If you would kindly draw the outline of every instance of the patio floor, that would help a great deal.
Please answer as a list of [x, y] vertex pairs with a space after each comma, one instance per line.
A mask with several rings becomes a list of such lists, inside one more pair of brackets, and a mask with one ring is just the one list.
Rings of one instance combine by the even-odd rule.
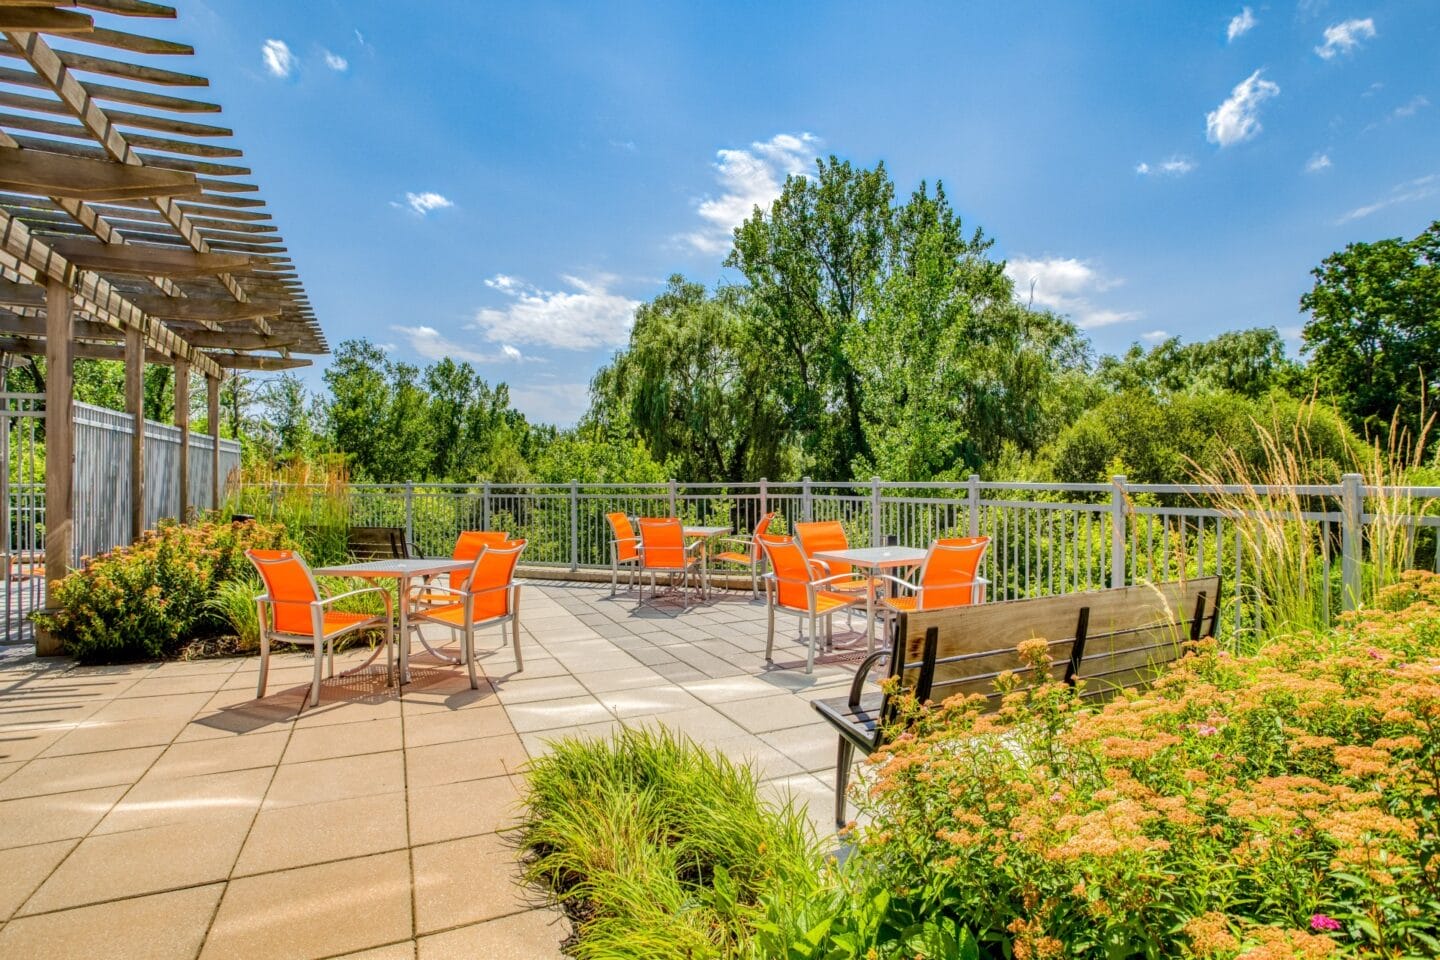
[[[524, 672], [516, 674], [509, 650], [491, 630], [478, 640], [488, 683], [471, 692], [463, 668], [416, 658], [413, 683], [398, 692], [375, 673], [325, 683], [320, 707], [299, 711], [311, 673], [308, 657], [289, 653], [273, 660], [268, 696], [255, 701], [256, 658], [91, 668], [0, 652], [0, 957], [215, 958], [539, 958], [557, 956], [570, 924], [516, 883], [515, 852], [500, 832], [514, 820], [524, 782], [518, 771], [554, 737], [606, 735], [623, 724], [658, 722], [755, 766], [767, 792], [806, 804], [821, 835], [829, 832], [835, 738], [807, 701], [844, 692], [864, 639], [836, 632], [851, 647], [822, 660], [807, 677], [792, 617], [781, 618], [774, 669], [764, 665], [765, 607], [735, 592], [686, 613], [635, 609], [631, 598], [610, 599], [608, 585], [540, 583], [528, 588], [522, 603]], [[337, 656], [337, 670], [364, 659], [358, 651]]]

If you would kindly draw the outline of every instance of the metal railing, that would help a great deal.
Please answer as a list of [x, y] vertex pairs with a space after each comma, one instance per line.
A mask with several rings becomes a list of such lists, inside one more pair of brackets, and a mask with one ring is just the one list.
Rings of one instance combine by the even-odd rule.
[[[1132, 484], [1120, 475], [1107, 484], [986, 482], [972, 476], [967, 482], [796, 482], [613, 484], [353, 484], [340, 487], [248, 484], [230, 492], [234, 510], [291, 522], [404, 527], [408, 538], [425, 555], [446, 555], [463, 529], [502, 529], [528, 540], [527, 565], [566, 570], [608, 567], [611, 533], [605, 514], [680, 516], [688, 522], [728, 525], [747, 537], [765, 512], [777, 512], [777, 530], [799, 520], [839, 520], [854, 544], [879, 545], [889, 541], [921, 547], [941, 536], [986, 535], [992, 540], [981, 571], [992, 582], [991, 598], [1008, 599], [1219, 573], [1231, 594], [1226, 613], [1238, 628], [1246, 615], [1242, 595], [1249, 561], [1231, 500], [1253, 494], [1292, 498], [1303, 507], [1282, 516], [1288, 522], [1315, 525], [1324, 565], [1337, 568], [1337, 604], [1348, 608], [1361, 593], [1362, 549], [1369, 527], [1394, 520], [1394, 502], [1400, 502], [1414, 562], [1440, 570], [1440, 517], [1433, 508], [1440, 499], [1440, 487], [1372, 488], [1358, 475], [1347, 475], [1340, 484], [1283, 488]], [[1392, 497], [1391, 509], [1382, 516], [1365, 510], [1366, 501]]]

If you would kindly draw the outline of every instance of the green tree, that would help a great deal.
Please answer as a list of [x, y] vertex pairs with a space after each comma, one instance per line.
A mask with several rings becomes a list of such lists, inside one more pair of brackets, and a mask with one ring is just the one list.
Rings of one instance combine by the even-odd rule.
[[1275, 390], [1301, 394], [1308, 387], [1302, 365], [1286, 355], [1284, 342], [1273, 327], [1222, 332], [1210, 340], [1186, 344], [1176, 337], [1169, 338], [1147, 350], [1138, 344], [1133, 344], [1123, 357], [1106, 356], [1097, 364], [1096, 379], [1112, 392], [1140, 390], [1163, 393], [1227, 391], [1252, 398], [1262, 397]]
[[1384, 436], [1394, 416], [1413, 438], [1421, 426], [1422, 398], [1435, 388], [1440, 366], [1440, 220], [1412, 240], [1394, 238], [1368, 243], [1354, 243], [1327, 258], [1313, 271], [1314, 287], [1300, 298], [1301, 309], [1311, 315], [1303, 330], [1304, 350], [1323, 390], [1332, 397], [1358, 431]]

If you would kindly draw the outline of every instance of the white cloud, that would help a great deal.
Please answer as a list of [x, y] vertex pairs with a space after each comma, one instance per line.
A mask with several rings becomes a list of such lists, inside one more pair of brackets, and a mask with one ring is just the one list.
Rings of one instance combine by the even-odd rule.
[[327, 67], [336, 72], [342, 72], [347, 70], [349, 65], [346, 58], [327, 49], [323, 49], [322, 52], [324, 62]]
[[284, 78], [291, 75], [298, 63], [296, 57], [284, 41], [272, 38], [264, 41], [261, 48], [262, 59], [268, 72], [275, 77]]
[[819, 140], [809, 133], [779, 134], [767, 141], [751, 143], [750, 149], [720, 149], [714, 169], [721, 191], [720, 195], [707, 197], [697, 204], [697, 212], [704, 223], [701, 229], [687, 234], [683, 239], [697, 250], [710, 254], [723, 254], [729, 249], [734, 229], [751, 216], [755, 207], [767, 208], [781, 193], [785, 179], [791, 175], [804, 175], [810, 168]]
[[1227, 29], [1227, 42], [1233, 42], [1251, 30], [1258, 22], [1249, 6], [1242, 8], [1241, 13], [1233, 17], [1229, 22]]
[[588, 409], [590, 393], [588, 383], [543, 383], [511, 384], [509, 390], [512, 404], [534, 422], [553, 423], [563, 428], [573, 426]]
[[1440, 192], [1440, 174], [1431, 174], [1394, 186], [1388, 195], [1372, 203], [1355, 208], [1338, 218], [1336, 224], [1340, 225], [1369, 216], [1388, 207], [1429, 198]]
[[1140, 162], [1135, 168], [1136, 173], [1143, 176], [1158, 175], [1173, 176], [1177, 177], [1185, 175], [1195, 169], [1196, 164], [1188, 158], [1176, 155], [1167, 160], [1153, 165], [1147, 162]]
[[1018, 300], [1071, 316], [1079, 328], [1090, 329], [1133, 321], [1142, 315], [1137, 312], [1117, 311], [1098, 307], [1090, 300], [1094, 294], [1103, 293], [1121, 285], [1124, 281], [1105, 276], [1089, 263], [1075, 258], [1049, 258], [1039, 259], [1017, 258], [1007, 262], [1005, 272], [1015, 285]]
[[449, 208], [454, 206], [453, 202], [444, 196], [436, 192], [427, 191], [418, 193], [410, 192], [405, 193], [404, 202], [392, 201], [391, 205], [400, 208], [407, 208], [416, 214], [422, 217], [435, 210]]
[[486, 285], [509, 298], [510, 302], [500, 308], [483, 308], [477, 311], [471, 328], [480, 332], [491, 342], [537, 344], [564, 349], [578, 350], [621, 346], [627, 342], [639, 302], [608, 290], [614, 277], [603, 276], [589, 282], [569, 275], [562, 278], [571, 289], [548, 291], [533, 287], [514, 277], [500, 274], [486, 281]]
[[1207, 139], [1223, 148], [1251, 139], [1263, 129], [1258, 118], [1259, 107], [1266, 100], [1276, 96], [1281, 92], [1277, 84], [1261, 78], [1262, 70], [1257, 70], [1232, 90], [1230, 97], [1206, 116]]
[[1360, 45], [1361, 41], [1375, 37], [1376, 31], [1372, 18], [1346, 20], [1325, 28], [1323, 44], [1314, 48], [1317, 55], [1326, 60], [1330, 60], [1338, 55], [1351, 53]]
[[1141, 334], [1141, 339], [1150, 343], [1158, 343], [1169, 339], [1170, 335], [1168, 331], [1162, 330], [1153, 330]]
[[470, 347], [448, 338], [431, 326], [422, 325], [413, 327], [405, 326], [393, 326], [391, 330], [405, 337], [412, 351], [421, 357], [430, 360], [449, 358], [458, 361], [467, 361], [474, 364], [488, 364], [504, 362], [516, 362], [528, 359], [518, 350], [512, 346], [504, 345], [499, 352], [492, 353]]
[[1331, 167], [1332, 163], [1327, 153], [1315, 153], [1308, 161], [1305, 166], [1305, 171], [1309, 173], [1314, 173], [1322, 171]]
[[1396, 108], [1391, 115], [1392, 120], [1404, 119], [1409, 118], [1431, 104], [1424, 95], [1417, 95], [1406, 103]]

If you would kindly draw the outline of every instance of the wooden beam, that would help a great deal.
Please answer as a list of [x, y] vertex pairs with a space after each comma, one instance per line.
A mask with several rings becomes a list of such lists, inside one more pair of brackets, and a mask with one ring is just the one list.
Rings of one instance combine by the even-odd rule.
[[[73, 545], [74, 406], [71, 322], [71, 292], [63, 282], [52, 280], [47, 284], [46, 397], [46, 439], [45, 572], [48, 604], [60, 581], [68, 574]], [[58, 638], [36, 630], [36, 653], [40, 656], [54, 656], [63, 653]]]
[[260, 317], [277, 316], [283, 311], [283, 305], [275, 302], [267, 302], [222, 300], [194, 297], [135, 296], [131, 301], [148, 315], [160, 318], [213, 323], [225, 323], [245, 321]]
[[206, 376], [207, 402], [207, 418], [211, 441], [211, 508], [217, 510], [221, 507], [220, 493], [222, 486], [222, 479], [220, 475], [220, 411], [219, 392], [220, 382], [217, 377]]
[[144, 167], [7, 146], [0, 148], [0, 189], [51, 197], [62, 197], [85, 201], [95, 201], [200, 195], [201, 189], [194, 175], [182, 172]]
[[[76, 340], [71, 345], [71, 359], [94, 359], [124, 361], [126, 356], [124, 344], [115, 343], [99, 343]], [[29, 338], [0, 336], [0, 352], [9, 353], [18, 356], [41, 356], [46, 354], [47, 346], [47, 338]], [[173, 358], [153, 350], [146, 350], [146, 363], [173, 363]]]
[[55, 251], [79, 268], [98, 272], [140, 276], [193, 277], [225, 273], [245, 268], [250, 264], [250, 256], [238, 254], [197, 253], [193, 250], [131, 244], [108, 244], [82, 239], [61, 239], [52, 244]]
[[89, 15], [56, 9], [50, 6], [38, 6], [32, 5], [20, 6], [0, 4], [0, 30], [16, 30], [35, 31], [56, 34], [84, 34], [94, 31], [94, 20]]
[[132, 542], [139, 539], [145, 528], [145, 457], [144, 382], [145, 356], [144, 341], [140, 330], [132, 328], [126, 332], [125, 351], [125, 394], [126, 410], [132, 421], [129, 510]]
[[47, 301], [47, 293], [46, 288], [35, 284], [22, 283], [6, 280], [0, 280], [0, 304], [15, 306], [36, 307], [45, 305]]
[[188, 330], [176, 331], [193, 347], [211, 349], [238, 350], [277, 349], [295, 346], [299, 338], [280, 335], [270, 335], [241, 331], [222, 331]]
[[190, 512], [189, 467], [190, 443], [189, 412], [189, 365], [187, 361], [180, 359], [174, 363], [174, 422], [180, 433], [178, 473], [179, 509], [179, 520], [183, 523], [188, 521]]
[[273, 371], [293, 369], [312, 365], [312, 360], [300, 358], [241, 354], [211, 353], [206, 355], [223, 368], [239, 370], [258, 371]]

